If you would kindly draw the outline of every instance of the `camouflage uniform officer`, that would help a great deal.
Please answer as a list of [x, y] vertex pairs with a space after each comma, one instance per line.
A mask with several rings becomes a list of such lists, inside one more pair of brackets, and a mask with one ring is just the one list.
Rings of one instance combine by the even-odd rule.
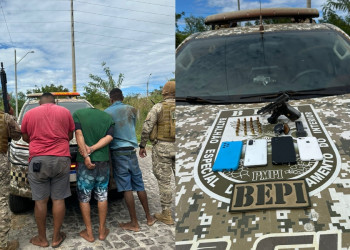
[[11, 223], [9, 210], [8, 205], [8, 198], [10, 182], [10, 168], [7, 157], [8, 143], [8, 138], [11, 138], [17, 140], [21, 139], [21, 131], [13, 116], [10, 115], [1, 111], [0, 112], [0, 250], [5, 249], [18, 249], [19, 245], [18, 241], [14, 241], [8, 242], [8, 233], [10, 229], [10, 223]]
[[175, 224], [171, 216], [171, 211], [172, 195], [173, 191], [170, 184], [171, 178], [175, 171], [175, 81], [169, 81], [164, 85], [162, 93], [164, 101], [153, 106], [153, 107], [148, 114], [143, 126], [141, 137], [139, 156], [143, 158], [143, 157], [147, 156], [145, 148], [148, 139], [150, 139], [153, 145], [152, 152], [153, 173], [158, 181], [162, 211], [161, 213], [156, 213], [155, 216], [158, 220], [169, 225]]

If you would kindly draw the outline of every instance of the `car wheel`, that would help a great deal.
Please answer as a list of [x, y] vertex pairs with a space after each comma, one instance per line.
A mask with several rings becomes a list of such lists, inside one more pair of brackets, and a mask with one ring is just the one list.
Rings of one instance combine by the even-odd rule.
[[108, 195], [108, 199], [112, 200], [116, 200], [123, 199], [124, 195], [123, 196], [123, 192], [118, 192], [118, 190], [116, 189], [111, 189], [113, 190], [109, 190]]
[[34, 204], [34, 202], [28, 198], [26, 198], [10, 194], [9, 197], [9, 204], [10, 210], [14, 213], [21, 213], [29, 210], [33, 208]]

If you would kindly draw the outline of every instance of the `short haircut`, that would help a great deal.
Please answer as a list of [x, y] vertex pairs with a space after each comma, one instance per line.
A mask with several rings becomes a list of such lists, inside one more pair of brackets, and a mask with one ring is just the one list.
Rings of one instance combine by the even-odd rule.
[[122, 92], [119, 88], [115, 88], [111, 90], [109, 96], [110, 96], [110, 100], [111, 99], [114, 101], [123, 101], [124, 97]]
[[55, 99], [54, 95], [53, 95], [50, 93], [43, 93], [41, 97], [40, 96], [40, 100], [42, 103], [43, 99], [46, 99], [45, 103], [51, 103], [49, 102], [54, 103], [55, 103]]

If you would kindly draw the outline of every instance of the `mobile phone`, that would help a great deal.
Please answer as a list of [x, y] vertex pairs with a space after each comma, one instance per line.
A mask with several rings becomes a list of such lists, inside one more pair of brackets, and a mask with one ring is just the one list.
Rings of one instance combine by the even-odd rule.
[[319, 145], [316, 137], [300, 137], [298, 138], [297, 139], [297, 143], [299, 151], [300, 159], [303, 161], [312, 161], [310, 160], [318, 161], [323, 160], [323, 156]]
[[271, 139], [272, 153], [272, 161], [273, 165], [291, 164], [295, 164], [296, 162], [296, 154], [294, 146], [293, 139], [291, 136], [284, 136], [282, 137], [272, 137]]
[[239, 166], [242, 148], [243, 146], [243, 142], [241, 141], [225, 141], [227, 142], [222, 142], [222, 143], [212, 169], [212, 171], [228, 171], [237, 170]]
[[40, 172], [41, 166], [41, 162], [33, 162], [33, 172]]
[[267, 141], [266, 139], [262, 139], [252, 140], [252, 139], [247, 141], [246, 145], [244, 161], [243, 165], [247, 167], [256, 166], [263, 166], [267, 165]]

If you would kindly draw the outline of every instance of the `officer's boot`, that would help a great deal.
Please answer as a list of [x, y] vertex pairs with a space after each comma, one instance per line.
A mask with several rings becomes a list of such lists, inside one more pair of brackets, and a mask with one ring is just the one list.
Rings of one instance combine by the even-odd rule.
[[163, 208], [162, 213], [156, 213], [154, 216], [156, 219], [168, 225], [173, 225], [174, 223], [174, 221], [172, 217], [171, 216], [171, 210], [169, 209], [164, 209]]
[[19, 247], [19, 242], [16, 240], [12, 240], [14, 241], [8, 241], [7, 243], [7, 247], [1, 248], [0, 249], [1, 250], [17, 250]]

